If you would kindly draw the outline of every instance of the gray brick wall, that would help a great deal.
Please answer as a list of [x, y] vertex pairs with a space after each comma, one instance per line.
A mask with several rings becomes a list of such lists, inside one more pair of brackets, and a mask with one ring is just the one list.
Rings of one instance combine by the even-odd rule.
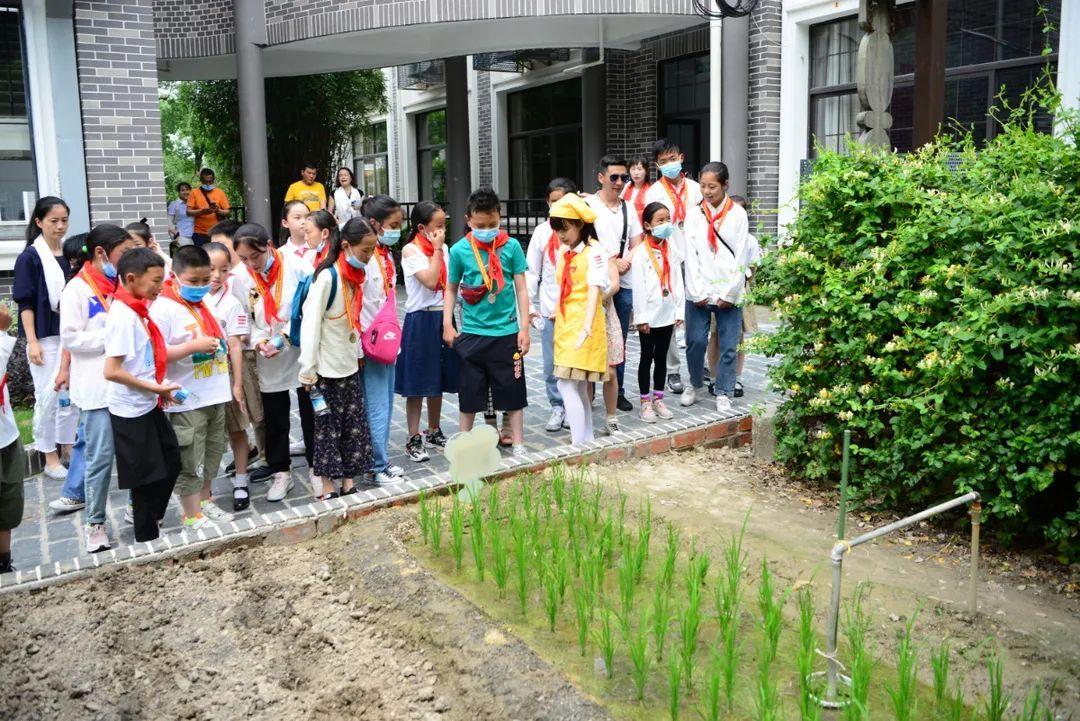
[[83, 134], [91, 223], [110, 222], [130, 222], [146, 216], [157, 237], [165, 237], [167, 228], [166, 218], [152, 0], [77, 0], [74, 5], [77, 65], [83, 121]]
[[491, 132], [492, 109], [491, 102], [491, 81], [490, 72], [480, 70], [477, 74], [476, 87], [476, 101], [477, 112], [475, 120], [478, 127], [478, 170], [479, 186], [483, 187], [493, 185], [494, 171], [493, 167], [492, 148], [493, 140]]
[[781, 105], [780, 90], [782, 0], [761, 0], [751, 15], [749, 47], [748, 188], [748, 197], [757, 210], [750, 217], [753, 232], [757, 233], [759, 227], [767, 234], [777, 233], [777, 210], [779, 197], [779, 142]]
[[233, 0], [199, 0], [193, 3], [189, 0], [154, 0], [154, 31], [158, 56], [164, 58], [176, 58], [197, 57], [231, 54], [235, 52]]

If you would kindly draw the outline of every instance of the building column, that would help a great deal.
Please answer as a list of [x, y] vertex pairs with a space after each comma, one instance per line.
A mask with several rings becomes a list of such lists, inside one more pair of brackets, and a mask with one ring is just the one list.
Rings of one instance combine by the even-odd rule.
[[272, 220], [270, 207], [265, 95], [262, 50], [266, 44], [263, 0], [234, 0], [237, 70], [237, 85], [244, 193], [247, 221], [259, 223], [272, 231]]
[[722, 105], [723, 111], [721, 135], [721, 151], [719, 157], [728, 167], [732, 193], [747, 195], [747, 165], [749, 94], [749, 17], [733, 18], [725, 18], [722, 24], [722, 67], [710, 68], [710, 74], [722, 74]]
[[606, 91], [607, 85], [605, 65], [598, 65], [584, 69], [582, 76], [582, 165], [581, 188], [589, 192], [597, 189], [596, 177], [598, 161], [607, 153], [607, 102]]
[[916, 148], [932, 141], [944, 120], [947, 0], [916, 0], [914, 97], [918, 99], [914, 107], [913, 130], [913, 143]]
[[465, 210], [471, 190], [471, 160], [467, 60], [464, 55], [445, 59], [447, 158], [447, 177], [450, 223], [448, 237], [456, 238], [459, 231], [463, 232], [465, 225]]
[[709, 97], [710, 103], [709, 130], [709, 158], [719, 158], [723, 156], [722, 150], [723, 84], [722, 80], [723, 54], [723, 20], [719, 18], [712, 18], [709, 23], [710, 75]]
[[[1057, 86], [1062, 95], [1062, 106], [1067, 109], [1080, 109], [1080, 44], [1074, 46], [1071, 42], [1065, 42], [1066, 38], [1080, 38], [1080, 4], [1073, 2], [1065, 2], [1061, 5], [1057, 75]], [[1059, 120], [1056, 124], [1056, 132], [1064, 132], [1064, 124]]]

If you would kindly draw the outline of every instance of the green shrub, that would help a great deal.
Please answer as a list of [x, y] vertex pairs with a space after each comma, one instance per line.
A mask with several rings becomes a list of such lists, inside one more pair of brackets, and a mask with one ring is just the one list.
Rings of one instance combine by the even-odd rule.
[[810, 479], [831, 482], [838, 478], [842, 429], [853, 430], [854, 486], [859, 494], [894, 506], [921, 507], [955, 493], [979, 490], [989, 515], [1004, 538], [1035, 527], [1067, 557], [1080, 555], [1080, 515], [1077, 465], [1080, 460], [1080, 395], [1074, 391], [1080, 368], [1080, 285], [1076, 266], [1080, 225], [1080, 127], [1075, 116], [1059, 115], [1062, 130], [1056, 137], [1035, 131], [1030, 119], [1036, 104], [1029, 97], [1027, 109], [1015, 111], [992, 141], [977, 150], [970, 139], [938, 142], [906, 156], [854, 148], [846, 155], [822, 151], [800, 191], [800, 209], [787, 242], [764, 259], [753, 300], [772, 306], [781, 319], [776, 334], [756, 337], [751, 345], [779, 360], [769, 375], [784, 399], [777, 416], [777, 456]]

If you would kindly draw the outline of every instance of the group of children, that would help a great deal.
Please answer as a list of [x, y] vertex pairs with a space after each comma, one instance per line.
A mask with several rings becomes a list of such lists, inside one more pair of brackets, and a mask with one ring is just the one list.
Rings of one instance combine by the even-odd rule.
[[[17, 265], [16, 300], [41, 403], [49, 402], [48, 387], [66, 395], [78, 413], [76, 441], [57, 511], [87, 507], [86, 550], [106, 550], [105, 501], [114, 459], [120, 488], [130, 491], [129, 520], [139, 541], [155, 539], [170, 496], [178, 495], [185, 529], [233, 519], [212, 500], [210, 481], [217, 476], [227, 443], [233, 451], [233, 511], [249, 507], [251, 481], [270, 480], [267, 500], [282, 501], [293, 487], [290, 454], [307, 456], [312, 493], [321, 500], [354, 493], [358, 477], [389, 485], [405, 474], [388, 460], [388, 442], [395, 394], [406, 398], [407, 455], [419, 463], [447, 441], [440, 424], [443, 394], [458, 394], [461, 431], [471, 430], [477, 414], [504, 413], [501, 443], [524, 455], [523, 410], [527, 404], [524, 360], [530, 349], [530, 323], [540, 331], [550, 415], [548, 431], [569, 428], [574, 444], [592, 440], [591, 404], [596, 383], [602, 383], [608, 433], [618, 432], [617, 410], [632, 408], [621, 389], [626, 337], [632, 323], [640, 338], [640, 419], [649, 422], [673, 417], [665, 402], [665, 377], [679, 362], [673, 329], [685, 323], [690, 382], [681, 403], [690, 406], [704, 391], [704, 363], [712, 325], [719, 345], [715, 388], [719, 410], [731, 408], [743, 292], [752, 258], [746, 211], [727, 194], [727, 169], [720, 163], [706, 164], [696, 182], [684, 176], [679, 148], [659, 140], [653, 154], [662, 177], [650, 186], [646, 163], [606, 155], [599, 163], [597, 193], [583, 196], [569, 179], [554, 179], [548, 189], [549, 219], [536, 228], [527, 254], [503, 228], [499, 197], [489, 188], [473, 192], [464, 213], [465, 237], [448, 246], [446, 212], [428, 200], [414, 206], [400, 257], [406, 293], [404, 323], [396, 315], [397, 260], [391, 249], [402, 241], [403, 208], [387, 195], [365, 197], [358, 215], [341, 224], [331, 213], [294, 199], [284, 205], [278, 244], [261, 225], [223, 220], [207, 229], [207, 244], [180, 246], [171, 257], [159, 249], [145, 224], [125, 228], [103, 223], [80, 239], [66, 286], [60, 241], [66, 229], [67, 207], [59, 198], [41, 198], [30, 224], [27, 249]], [[11, 480], [24, 470], [7, 459], [22, 453], [6, 397], [0, 422], [0, 450], [5, 460], [0, 499], [0, 561], [9, 561], [4, 533], [13, 526]], [[46, 453], [46, 474], [64, 478], [56, 444], [51, 451], [37, 438], [37, 450]], [[290, 444], [291, 392], [296, 394], [303, 444]], [[69, 421], [54, 414], [53, 437], [70, 444]], [[11, 338], [0, 332], [0, 367], [6, 363]], [[261, 453], [265, 466], [247, 469]], [[11, 321], [0, 310], [0, 331]], [[428, 423], [420, 429], [425, 398]]]

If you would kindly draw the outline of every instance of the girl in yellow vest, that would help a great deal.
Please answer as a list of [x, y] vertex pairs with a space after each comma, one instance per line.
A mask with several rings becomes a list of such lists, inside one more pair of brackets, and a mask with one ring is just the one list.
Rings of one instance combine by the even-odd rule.
[[549, 212], [551, 226], [567, 250], [558, 260], [556, 275], [559, 288], [554, 331], [554, 375], [565, 406], [566, 417], [575, 446], [592, 441], [594, 437], [589, 398], [589, 384], [605, 381], [608, 374], [607, 337], [602, 299], [605, 292], [618, 285], [618, 275], [601, 248], [593, 224], [597, 215], [577, 194], [568, 193], [553, 205]]

